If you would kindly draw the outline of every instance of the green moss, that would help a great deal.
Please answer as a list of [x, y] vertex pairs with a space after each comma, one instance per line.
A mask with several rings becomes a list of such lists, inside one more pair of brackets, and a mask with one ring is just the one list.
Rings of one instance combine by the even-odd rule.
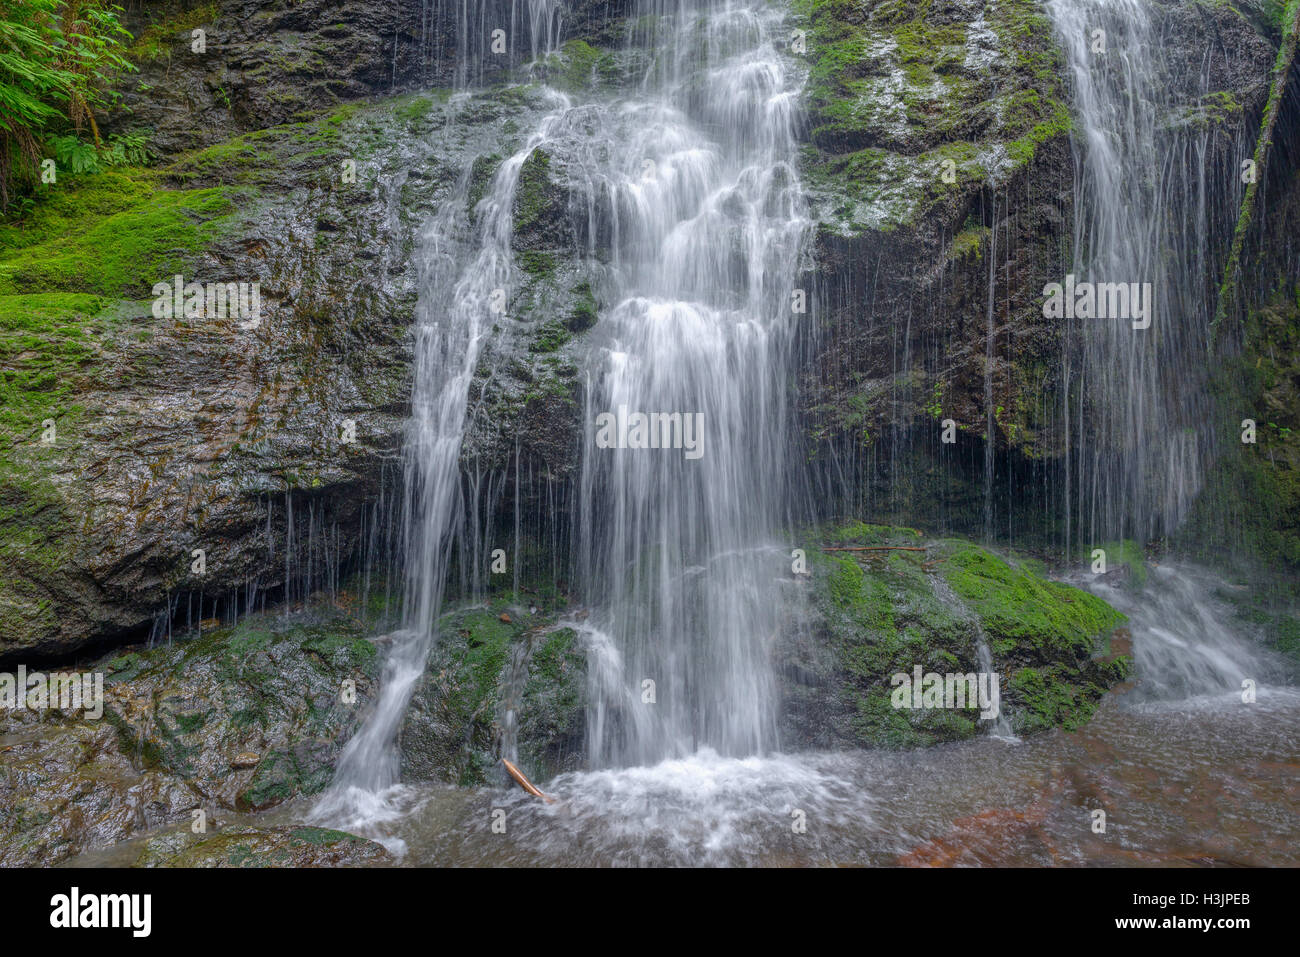
[[[818, 687], [838, 688], [836, 706], [816, 720], [837, 735], [820, 743], [843, 739], [869, 746], [916, 747], [969, 737], [985, 730], [977, 709], [893, 709], [889, 676], [912, 673], [915, 667], [942, 674], [978, 671], [978, 643], [986, 640], [1003, 681], [1002, 713], [1012, 713], [1015, 729], [1026, 732], [1057, 725], [1074, 726], [1087, 719], [1108, 688], [1127, 674], [1129, 659], [1110, 655], [1110, 634], [1124, 617], [1091, 595], [1045, 578], [1041, 563], [1011, 562], [976, 545], [959, 541], [927, 541], [919, 531], [850, 521], [819, 530], [816, 542], [805, 546], [813, 583], [813, 608], [832, 666], [828, 673], [821, 657], [795, 661], [801, 671], [821, 672]], [[1013, 688], [1004, 676], [1027, 671]]]
[[1143, 545], [1133, 540], [1127, 540], [1109, 542], [1081, 549], [1079, 560], [1091, 567], [1094, 562], [1093, 552], [1098, 548], [1105, 553], [1106, 572], [1112, 572], [1120, 568], [1128, 568], [1130, 584], [1140, 588], [1147, 581], [1147, 567]]
[[557, 269], [557, 261], [555, 256], [549, 253], [533, 250], [524, 250], [517, 256], [520, 267], [531, 276], [536, 279], [544, 279], [553, 277]]
[[1062, 80], [1062, 63], [1050, 22], [1035, 0], [1005, 0], [988, 8], [986, 26], [996, 38], [988, 65], [966, 67], [969, 24], [946, 24], [931, 14], [928, 3], [907, 5], [886, 0], [796, 0], [795, 11], [808, 25], [809, 77], [805, 89], [814, 143], [805, 156], [805, 178], [819, 205], [831, 207], [822, 214], [823, 228], [846, 237], [866, 230], [885, 231], [914, 224], [937, 208], [947, 209], [954, 192], [1005, 179], [1034, 160], [1043, 145], [1066, 137], [1072, 126]]
[[540, 353], [554, 352], [567, 343], [571, 339], [571, 334], [562, 322], [550, 322], [545, 324], [529, 344], [530, 351]]
[[231, 198], [224, 189], [174, 190], [162, 188], [156, 173], [143, 170], [115, 170], [68, 181], [51, 194], [24, 225], [0, 227], [0, 296], [24, 293], [79, 292], [121, 298], [150, 297], [153, 284], [181, 271], [192, 258], [219, 236], [219, 224], [232, 210]]
[[585, 331], [595, 325], [598, 319], [598, 304], [596, 300], [590, 283], [585, 281], [573, 288], [574, 304], [565, 323], [566, 327], [572, 332], [579, 333]]
[[471, 166], [467, 203], [469, 209], [473, 210], [486, 194], [487, 190], [502, 162], [502, 157], [497, 154], [476, 157]]
[[175, 13], [148, 25], [136, 36], [134, 42], [126, 51], [128, 58], [138, 63], [161, 59], [170, 55], [174, 46], [182, 42], [188, 47], [191, 41], [191, 33], [195, 28], [214, 26], [220, 16], [217, 3], [209, 2], [190, 9]]
[[516, 235], [523, 234], [542, 223], [552, 209], [556, 198], [556, 188], [551, 178], [551, 157], [544, 149], [536, 148], [525, 160], [519, 172], [514, 201], [514, 223]]
[[594, 47], [582, 39], [574, 39], [567, 42], [560, 51], [550, 56], [545, 62], [548, 81], [560, 88], [572, 91], [590, 90], [618, 81], [621, 77], [621, 71], [612, 53]]
[[983, 549], [960, 543], [949, 543], [940, 572], [956, 594], [977, 614], [996, 658], [1026, 653], [1088, 657], [1099, 650], [1098, 641], [1126, 619], [1097, 597], [1067, 585], [1043, 579]]

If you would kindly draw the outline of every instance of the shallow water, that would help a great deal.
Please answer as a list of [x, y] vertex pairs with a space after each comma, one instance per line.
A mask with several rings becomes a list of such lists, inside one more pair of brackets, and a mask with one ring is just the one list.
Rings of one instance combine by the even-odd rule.
[[[1057, 730], [1019, 740], [991, 736], [915, 751], [861, 751], [733, 758], [708, 750], [649, 766], [571, 773], [541, 784], [554, 804], [511, 790], [400, 784], [376, 794], [361, 831], [391, 848], [407, 866], [897, 865], [1182, 865], [1300, 865], [1300, 691], [1294, 687], [1294, 668], [1227, 623], [1234, 619], [1215, 596], [1223, 582], [1195, 568], [1165, 566], [1151, 569], [1146, 587], [1136, 593], [1089, 578], [1078, 579], [1129, 616], [1136, 676], [1107, 697], [1090, 723], [1074, 733]], [[312, 803], [301, 801], [260, 815], [221, 815], [221, 825], [307, 823]], [[139, 854], [144, 838], [70, 861], [74, 865], [131, 864]], [[1256, 701], [1244, 703], [1241, 682], [1255, 682]], [[1105, 832], [1094, 832], [1095, 810], [1105, 811]]]
[[[1300, 693], [1264, 688], [1251, 706], [1234, 694], [1199, 699], [1181, 706], [1126, 707], [1116, 695], [1080, 733], [1055, 731], [1018, 744], [987, 738], [915, 752], [862, 752], [726, 760], [709, 751], [650, 767], [564, 775], [547, 785], [556, 802], [549, 806], [520, 792], [411, 790], [419, 804], [389, 832], [410, 849], [405, 863], [417, 865], [835, 865], [930, 864], [952, 865], [1167, 864], [1279, 865], [1300, 863], [1300, 753]], [[1092, 810], [1106, 811], [1106, 833], [1094, 833]], [[494, 809], [505, 810], [505, 833], [492, 832]], [[798, 833], [799, 810], [807, 829]]]

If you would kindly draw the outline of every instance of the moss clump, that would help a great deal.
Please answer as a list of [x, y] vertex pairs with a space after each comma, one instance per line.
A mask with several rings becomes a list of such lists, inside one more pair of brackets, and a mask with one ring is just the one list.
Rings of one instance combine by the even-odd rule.
[[1040, 578], [1027, 569], [1014, 566], [998, 556], [974, 545], [950, 544], [940, 572], [952, 589], [979, 617], [995, 656], [1062, 654], [1089, 656], [1098, 650], [1097, 640], [1124, 622], [1125, 617], [1097, 597], [1067, 585]]
[[905, 4], [889, 0], [796, 0], [795, 13], [808, 24], [809, 77], [805, 88], [813, 143], [805, 158], [805, 176], [826, 228], [835, 235], [852, 236], [867, 230], [887, 231], [918, 222], [936, 208], [950, 210], [954, 193], [963, 195], [987, 182], [1000, 183], [1033, 160], [1045, 143], [1067, 136], [1072, 122], [1064, 93], [1060, 55], [1050, 21], [1035, 0], [1009, 0], [988, 7], [983, 25], [942, 23], [927, 3]]
[[565, 325], [559, 322], [550, 322], [545, 324], [529, 344], [530, 351], [538, 353], [548, 353], [557, 351], [570, 340], [571, 334]]
[[513, 215], [515, 236], [519, 238], [535, 232], [552, 243], [556, 237], [544, 235], [564, 216], [563, 194], [552, 179], [552, 159], [548, 151], [538, 148], [533, 150], [520, 168], [514, 199]]
[[208, 2], [187, 10], [181, 11], [149, 24], [140, 32], [126, 52], [128, 57], [137, 64], [169, 57], [174, 47], [179, 43], [189, 46], [192, 30], [199, 27], [209, 27], [215, 24], [220, 16], [217, 3]]
[[467, 198], [468, 209], [473, 210], [485, 196], [494, 176], [501, 165], [502, 157], [498, 154], [477, 157], [471, 165]]
[[550, 253], [534, 250], [523, 250], [518, 257], [518, 262], [521, 269], [535, 279], [546, 279], [554, 276], [557, 269], [556, 257]]
[[549, 82], [558, 87], [572, 91], [589, 90], [617, 82], [621, 79], [622, 73], [616, 58], [612, 53], [593, 46], [581, 39], [574, 39], [567, 42], [560, 51], [550, 56], [544, 64]]
[[565, 323], [566, 327], [572, 332], [577, 333], [583, 332], [595, 325], [598, 320], [598, 305], [590, 283], [585, 281], [573, 288], [574, 303]]

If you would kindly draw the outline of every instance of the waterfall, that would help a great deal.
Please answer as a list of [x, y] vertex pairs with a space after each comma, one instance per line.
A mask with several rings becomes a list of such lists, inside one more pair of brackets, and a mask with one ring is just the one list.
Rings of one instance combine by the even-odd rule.
[[[579, 510], [579, 579], [594, 610], [588, 622], [595, 662], [588, 732], [589, 759], [596, 766], [652, 763], [707, 747], [734, 757], [775, 747], [775, 688], [767, 651], [780, 623], [776, 579], [789, 567], [789, 548], [777, 546], [789, 459], [787, 392], [798, 264], [809, 222], [795, 169], [800, 79], [779, 51], [783, 13], [760, 4], [701, 2], [645, 8], [662, 16], [653, 62], [638, 94], [602, 113], [606, 141], [580, 163], [592, 221], [608, 224], [610, 268], [605, 293], [612, 304], [600, 318], [586, 372], [586, 423]], [[635, 415], [670, 415], [647, 426], [668, 448], [607, 447], [635, 426]], [[679, 423], [702, 425], [697, 455], [668, 440]]]
[[[389, 637], [375, 704], [341, 756], [332, 787], [315, 809], [316, 817], [356, 829], [393, 814], [400, 760], [395, 737], [434, 640], [452, 546], [464, 522], [460, 457], [471, 381], [494, 320], [494, 293], [518, 285], [511, 249], [513, 199], [524, 162], [543, 147], [588, 214], [588, 257], [602, 269], [601, 299], [608, 303], [594, 330], [585, 375], [588, 418], [577, 514], [579, 587], [594, 609], [587, 627], [593, 691], [589, 756], [595, 764], [644, 763], [710, 746], [723, 754], [752, 754], [776, 746], [775, 689], [767, 652], [781, 620], [776, 581], [789, 564], [788, 546], [778, 546], [787, 469], [789, 358], [797, 309], [794, 286], [808, 223], [796, 170], [799, 79], [778, 50], [784, 14], [767, 5], [700, 2], [645, 7], [643, 23], [658, 22], [650, 65], [634, 94], [579, 104], [551, 90], [555, 106], [518, 152], [502, 164], [487, 194], [468, 217], [469, 175], [425, 229], [420, 250], [414, 393], [405, 453], [405, 619]], [[623, 422], [639, 413], [663, 414], [664, 448], [605, 447], [598, 424], [605, 412]], [[561, 11], [551, 0], [539, 0], [529, 16], [533, 54], [558, 42]]]
[[[513, 201], [521, 169], [571, 105], [566, 97], [553, 93], [556, 111], [546, 116], [523, 148], [502, 163], [484, 197], [469, 211], [469, 170], [461, 177], [456, 194], [445, 201], [423, 230], [418, 261], [419, 293], [415, 327], [415, 368], [412, 407], [405, 443], [405, 494], [402, 517], [405, 563], [404, 625], [383, 640], [387, 647], [379, 683], [378, 698], [361, 728], [349, 741], [340, 758], [332, 785], [313, 811], [316, 819], [359, 829], [397, 813], [393, 790], [399, 782], [400, 758], [396, 740], [409, 700], [423, 672], [433, 642], [454, 538], [463, 521], [460, 454], [466, 426], [470, 387], [484, 343], [500, 313], [501, 292], [517, 285], [511, 247]], [[549, 10], [552, 0], [539, 0]]]
[[[1079, 362], [1066, 361], [1071, 407], [1066, 410], [1066, 512], [1073, 524], [1066, 541], [1085, 546], [1128, 537], [1145, 542], [1176, 528], [1199, 490], [1210, 444], [1206, 341], [1209, 327], [1217, 205], [1233, 196], [1212, 199], [1207, 184], [1211, 132], [1206, 124], [1178, 124], [1175, 120], [1197, 78], [1173, 75], [1165, 57], [1166, 40], [1157, 29], [1148, 0], [1049, 0], [1046, 6], [1060, 36], [1073, 89], [1076, 215], [1073, 273], [1078, 284], [1151, 284], [1149, 328], [1137, 328], [1127, 318], [1066, 318], [1085, 345]], [[1205, 75], [1195, 93], [1209, 93]]]

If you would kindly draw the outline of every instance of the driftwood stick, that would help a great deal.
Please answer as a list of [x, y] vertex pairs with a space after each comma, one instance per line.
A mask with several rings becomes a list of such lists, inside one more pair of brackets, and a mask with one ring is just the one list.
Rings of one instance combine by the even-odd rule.
[[530, 794], [543, 800], [547, 803], [554, 803], [554, 798], [542, 792], [535, 786], [528, 779], [510, 760], [502, 758], [502, 761], [508, 773], [522, 789]]
[[926, 548], [922, 547], [904, 546], [857, 546], [853, 547], [825, 547], [821, 550], [825, 552], [853, 552], [890, 551], [895, 550], [902, 551], [925, 552]]

